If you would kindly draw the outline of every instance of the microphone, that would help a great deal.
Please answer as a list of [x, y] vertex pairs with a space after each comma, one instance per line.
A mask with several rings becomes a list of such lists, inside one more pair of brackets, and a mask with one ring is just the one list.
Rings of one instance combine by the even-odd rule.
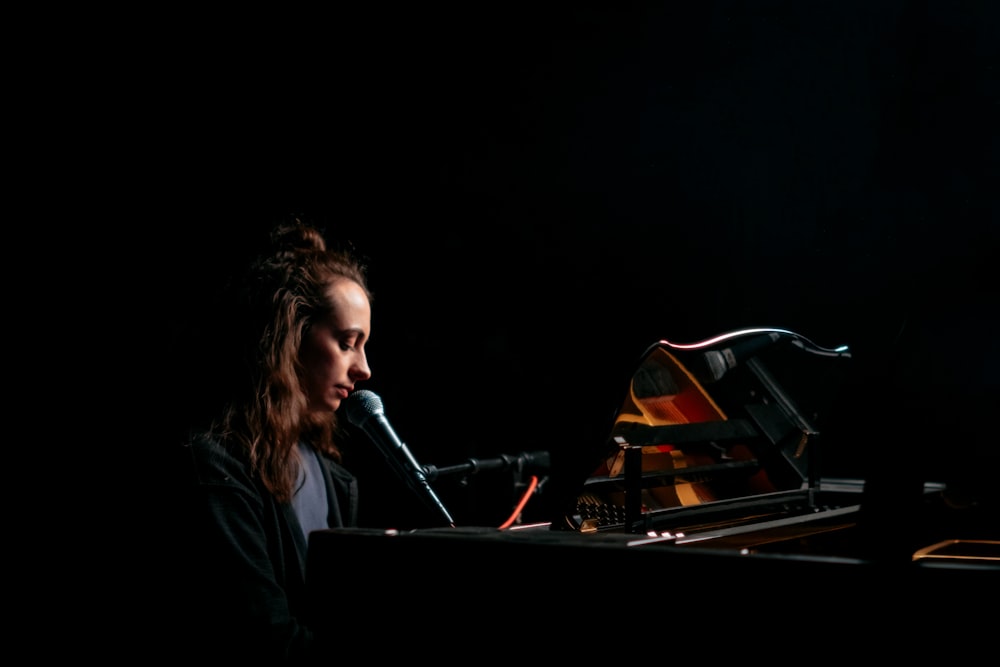
[[381, 398], [376, 394], [367, 390], [356, 390], [345, 399], [342, 406], [348, 422], [364, 431], [374, 443], [396, 473], [425, 503], [429, 509], [441, 515], [449, 526], [455, 527], [453, 519], [430, 485], [425, 472], [408, 448], [398, 437], [385, 416]]
[[781, 336], [779, 332], [771, 332], [766, 334], [754, 336], [738, 342], [720, 350], [711, 350], [704, 353], [703, 357], [713, 382], [722, 378], [728, 371], [747, 360], [763, 349], [779, 340]]

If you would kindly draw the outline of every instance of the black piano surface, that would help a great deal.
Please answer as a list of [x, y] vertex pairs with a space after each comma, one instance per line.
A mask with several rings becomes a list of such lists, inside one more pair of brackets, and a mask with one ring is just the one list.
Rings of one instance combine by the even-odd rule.
[[905, 564], [818, 553], [709, 547], [702, 543], [679, 544], [663, 537], [610, 532], [586, 534], [533, 525], [501, 530], [490, 527], [429, 528], [402, 532], [356, 528], [313, 532], [308, 571], [318, 628], [337, 633], [380, 629], [392, 651], [443, 653], [452, 661], [464, 651], [506, 660], [542, 656], [555, 660], [586, 660], [620, 652], [622, 657], [659, 656], [742, 660], [761, 653], [777, 663], [830, 657], [826, 652], [856, 657], [872, 653], [883, 658], [913, 654], [921, 649], [964, 651], [991, 650], [997, 586], [997, 544], [961, 544], [959, 551], [980, 559], [919, 559]]

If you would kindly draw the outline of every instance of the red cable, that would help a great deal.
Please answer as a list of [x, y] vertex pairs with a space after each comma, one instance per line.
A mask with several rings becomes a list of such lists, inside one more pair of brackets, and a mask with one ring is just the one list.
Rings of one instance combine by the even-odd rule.
[[510, 527], [518, 518], [523, 510], [524, 507], [537, 487], [538, 481], [538, 477], [532, 474], [530, 484], [508, 520], [499, 526], [499, 529], [505, 529]]

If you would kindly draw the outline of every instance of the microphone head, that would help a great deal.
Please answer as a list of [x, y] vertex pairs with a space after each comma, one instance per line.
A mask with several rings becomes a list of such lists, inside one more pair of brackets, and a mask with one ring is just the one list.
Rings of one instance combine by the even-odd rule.
[[349, 395], [344, 401], [342, 405], [346, 417], [349, 423], [359, 427], [370, 417], [384, 412], [383, 405], [380, 397], [372, 391], [366, 390], [356, 390]]

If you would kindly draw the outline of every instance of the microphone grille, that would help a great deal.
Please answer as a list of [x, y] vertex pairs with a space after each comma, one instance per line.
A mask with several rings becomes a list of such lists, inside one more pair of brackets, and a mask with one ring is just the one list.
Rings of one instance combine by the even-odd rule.
[[356, 426], [361, 426], [370, 416], [383, 413], [383, 405], [380, 397], [372, 391], [366, 390], [356, 390], [349, 395], [344, 401], [343, 406], [347, 420], [352, 424]]

